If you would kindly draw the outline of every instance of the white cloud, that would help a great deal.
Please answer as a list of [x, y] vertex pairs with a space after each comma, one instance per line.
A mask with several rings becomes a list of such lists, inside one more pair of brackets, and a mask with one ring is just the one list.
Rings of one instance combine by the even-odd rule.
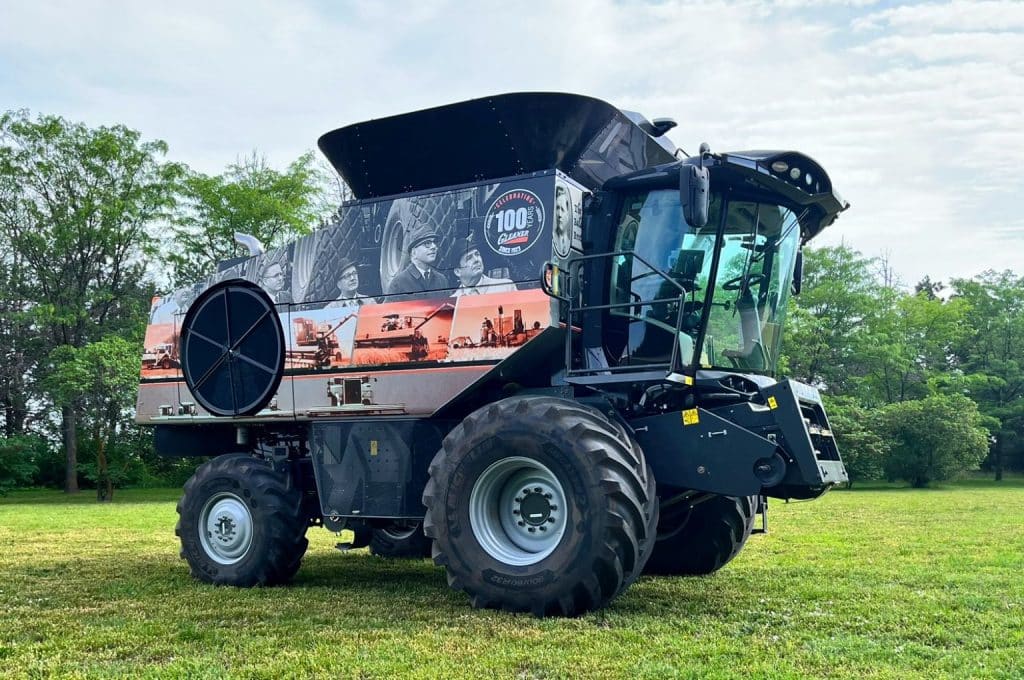
[[716, 149], [797, 148], [821, 161], [853, 208], [823, 238], [845, 241], [871, 255], [887, 249], [906, 280], [969, 274], [988, 267], [1010, 266], [1024, 235], [1015, 201], [1024, 188], [1024, 2], [940, 2], [879, 9], [876, 2], [817, 0], [624, 3], [604, 0], [519, 7], [494, 1], [468, 5], [454, 2], [388, 3], [357, 1], [334, 4], [310, 2], [61, 3], [38, 0], [33, 3], [6, 2], [0, 24], [0, 100], [8, 106], [58, 113], [93, 124], [123, 122], [171, 144], [171, 156], [211, 173], [256, 147], [279, 165], [312, 148], [318, 135], [344, 124], [498, 92], [521, 90], [569, 90], [603, 98], [621, 107], [679, 120], [673, 139], [691, 152], [703, 140]]
[[953, 2], [907, 5], [888, 9], [856, 19], [852, 26], [858, 30], [873, 30], [887, 27], [901, 32], [923, 34], [939, 31], [1002, 31], [1024, 29], [1024, 14], [1022, 14], [1019, 0], [982, 1], [974, 0], [958, 0]]
[[908, 57], [927, 62], [962, 60], [983, 60], [999, 63], [1024, 53], [1024, 33], [1008, 32], [952, 32], [915, 35], [897, 35], [878, 38], [852, 50], [856, 54], [877, 57]]

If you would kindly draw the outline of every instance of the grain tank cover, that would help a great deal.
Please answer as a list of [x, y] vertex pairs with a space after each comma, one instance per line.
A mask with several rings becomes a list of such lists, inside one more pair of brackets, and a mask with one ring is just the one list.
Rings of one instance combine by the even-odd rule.
[[642, 129], [643, 120], [634, 115], [628, 115], [604, 101], [579, 95], [558, 93], [512, 93], [473, 100], [346, 126], [324, 134], [319, 140], [320, 149], [344, 179], [358, 199], [371, 198], [557, 169], [595, 190], [608, 178], [675, 160], [665, 137], [655, 138]]

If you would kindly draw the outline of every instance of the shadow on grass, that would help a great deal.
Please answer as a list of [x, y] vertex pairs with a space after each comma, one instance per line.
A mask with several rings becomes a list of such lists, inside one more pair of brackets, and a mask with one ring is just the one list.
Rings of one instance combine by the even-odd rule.
[[[33, 584], [28, 590], [39, 589], [39, 593], [22, 593], [29, 596], [44, 594], [50, 605], [69, 608], [91, 607], [98, 601], [118, 609], [147, 609], [154, 618], [164, 617], [168, 602], [176, 602], [185, 616], [205, 619], [226, 608], [251, 607], [254, 615], [331, 622], [358, 615], [377, 627], [405, 629], [412, 618], [421, 621], [445, 621], [458, 612], [486, 619], [491, 610], [474, 610], [466, 594], [449, 589], [444, 570], [427, 559], [390, 560], [363, 553], [345, 555], [309, 554], [290, 584], [264, 588], [237, 588], [207, 584], [191, 577], [187, 563], [167, 555], [119, 556], [112, 558], [91, 558], [30, 565], [12, 570], [12, 581]], [[607, 617], [654, 617], [717, 618], [730, 606], [735, 605], [736, 584], [726, 576], [698, 578], [643, 577], [604, 609], [585, 615], [597, 625], [608, 626]], [[73, 588], [62, 582], [72, 568], [77, 575]], [[501, 613], [533, 621], [533, 615]], [[366, 610], [367, 603], [375, 603], [372, 610]]]
[[430, 559], [387, 559], [371, 555], [367, 551], [345, 555], [320, 553], [306, 556], [291, 585], [306, 588], [329, 588], [346, 589], [354, 587], [372, 592], [393, 593], [397, 587], [410, 589], [425, 588], [448, 588], [443, 568], [434, 565]]
[[[367, 554], [358, 554], [335, 557], [328, 554], [318, 554], [307, 557], [289, 588], [298, 588], [321, 592], [329, 591], [379, 602], [388, 610], [407, 611], [423, 618], [445, 618], [453, 609], [474, 612], [467, 594], [449, 588], [444, 568], [434, 565], [430, 559], [399, 560], [387, 559]], [[607, 608], [585, 615], [602, 621], [606, 616], [686, 617], [717, 616], [735, 601], [735, 584], [728, 577], [713, 576], [709, 577], [644, 577], [611, 602]], [[504, 611], [503, 614], [535, 620], [531, 614], [513, 614]]]

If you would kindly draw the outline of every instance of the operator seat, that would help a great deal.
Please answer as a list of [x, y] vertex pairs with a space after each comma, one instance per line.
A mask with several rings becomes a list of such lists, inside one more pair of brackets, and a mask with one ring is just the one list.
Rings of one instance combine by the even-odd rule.
[[761, 331], [763, 310], [759, 308], [751, 292], [747, 286], [734, 305], [740, 317], [741, 348], [737, 350], [727, 349], [722, 351], [722, 355], [729, 359], [736, 368], [749, 368], [763, 370], [768, 364]]

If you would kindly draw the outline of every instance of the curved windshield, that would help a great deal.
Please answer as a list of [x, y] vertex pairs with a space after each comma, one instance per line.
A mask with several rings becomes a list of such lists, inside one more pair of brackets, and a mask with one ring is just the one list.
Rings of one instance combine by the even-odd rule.
[[718, 274], [701, 357], [703, 365], [773, 373], [777, 365], [782, 336], [782, 329], [800, 235], [797, 216], [785, 207], [762, 203], [731, 201], [728, 205]]
[[[626, 195], [621, 211], [614, 250], [622, 253], [613, 259], [610, 296], [612, 317], [622, 320], [619, 341], [608, 342], [619, 363], [637, 365], [669, 363], [675, 349], [681, 366], [693, 364], [704, 306], [711, 305], [699, 361], [701, 365], [773, 373], [777, 360], [784, 314], [800, 235], [796, 216], [785, 208], [775, 205], [736, 201], [725, 203], [718, 193], [712, 195], [707, 227], [694, 228], [683, 219], [678, 190], [662, 190]], [[718, 275], [709, 287], [710, 272], [724, 203], [726, 212]]]

